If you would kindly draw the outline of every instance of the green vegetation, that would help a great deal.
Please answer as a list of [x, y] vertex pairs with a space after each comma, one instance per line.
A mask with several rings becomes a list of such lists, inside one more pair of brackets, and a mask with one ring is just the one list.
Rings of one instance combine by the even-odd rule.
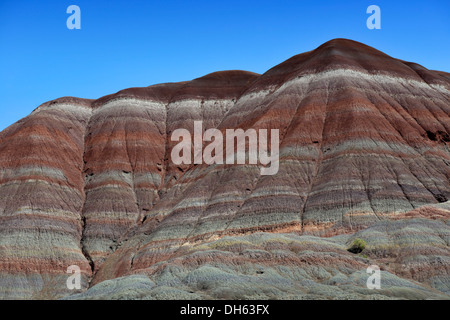
[[351, 246], [347, 251], [357, 254], [360, 253], [366, 248], [367, 244], [363, 239], [355, 238]]

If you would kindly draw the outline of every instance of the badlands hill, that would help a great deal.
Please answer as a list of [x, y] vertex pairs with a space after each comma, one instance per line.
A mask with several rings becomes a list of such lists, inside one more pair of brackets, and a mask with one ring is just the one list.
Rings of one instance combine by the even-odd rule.
[[[450, 203], [450, 77], [448, 73], [429, 70], [417, 64], [396, 59], [363, 44], [345, 39], [334, 39], [311, 51], [295, 56], [260, 75], [244, 71], [216, 72], [191, 81], [128, 89], [94, 100], [65, 97], [42, 104], [29, 115], [0, 133], [0, 298], [133, 298], [138, 299], [195, 298], [450, 298]], [[177, 143], [170, 140], [172, 131], [184, 127], [193, 134], [193, 121], [203, 121], [203, 129], [279, 129], [280, 143], [279, 171], [274, 175], [261, 175], [259, 165], [197, 164], [176, 166], [170, 159], [171, 150]], [[366, 288], [366, 268], [374, 263], [382, 268], [382, 289], [373, 291]], [[66, 289], [67, 268], [78, 264], [82, 273], [82, 289], [75, 292]], [[360, 255], [346, 251], [357, 237], [366, 241], [367, 247]]]

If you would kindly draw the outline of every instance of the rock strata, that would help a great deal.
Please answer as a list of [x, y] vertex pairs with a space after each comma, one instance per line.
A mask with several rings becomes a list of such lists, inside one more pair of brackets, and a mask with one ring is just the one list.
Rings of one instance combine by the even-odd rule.
[[[82, 275], [82, 291], [92, 288], [77, 297], [120, 298], [119, 292], [133, 285], [133, 298], [195, 297], [202, 298], [272, 298], [278, 295], [288, 298], [360, 297], [366, 260], [349, 254], [344, 240], [359, 234], [368, 239], [369, 259], [394, 261], [396, 267], [386, 266], [386, 275], [392, 285], [377, 298], [407, 298], [448, 295], [448, 201], [450, 197], [450, 75], [445, 72], [429, 70], [417, 64], [395, 59], [375, 49], [351, 40], [334, 39], [311, 51], [295, 56], [260, 75], [244, 71], [216, 72], [191, 81], [128, 89], [94, 100], [65, 97], [44, 103], [29, 115], [0, 133], [0, 298], [60, 298], [74, 293], [65, 288], [66, 270], [69, 265], [79, 265]], [[192, 135], [194, 121], [202, 121], [204, 129], [280, 129], [279, 171], [274, 175], [261, 175], [259, 165], [197, 164], [174, 165], [169, 156], [176, 143], [169, 138], [174, 130], [185, 127]], [[222, 287], [220, 282], [225, 276], [234, 279], [229, 287]], [[334, 294], [329, 287], [342, 282], [342, 291]], [[267, 249], [270, 243], [290, 243], [282, 246]], [[237, 244], [233, 250], [223, 244], [228, 242]], [[239, 289], [244, 281], [255, 285]], [[253, 257], [265, 257], [260, 263]], [[331, 259], [337, 264], [322, 263]], [[267, 269], [261, 276], [258, 268]], [[424, 246], [412, 245], [416, 240]]]

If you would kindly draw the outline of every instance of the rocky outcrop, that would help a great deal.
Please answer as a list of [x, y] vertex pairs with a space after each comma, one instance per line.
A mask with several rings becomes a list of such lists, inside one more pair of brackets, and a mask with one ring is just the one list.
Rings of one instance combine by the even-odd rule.
[[[450, 102], [450, 81], [447, 73], [428, 70], [422, 66], [392, 58], [372, 48], [350, 40], [335, 39], [314, 50], [291, 58], [261, 75], [243, 71], [216, 72], [191, 81], [127, 89], [94, 101], [67, 97], [43, 104], [28, 116], [0, 133], [0, 296], [7, 298], [40, 296], [53, 283], [55, 298], [70, 294], [65, 288], [66, 270], [69, 265], [79, 265], [83, 275], [83, 288], [111, 279], [130, 275], [174, 259], [189, 259], [184, 250], [229, 237], [245, 239], [255, 232], [288, 233], [316, 236], [314, 241], [326, 241], [317, 236], [349, 235], [372, 226], [401, 226], [399, 218], [427, 217], [423, 210], [447, 201], [450, 197]], [[193, 133], [193, 122], [203, 120], [203, 129], [216, 128], [223, 132], [228, 128], [280, 129], [280, 153], [279, 170], [276, 175], [260, 175], [259, 165], [175, 165], [169, 158], [175, 143], [169, 137], [175, 129], [184, 128]], [[432, 285], [435, 273], [432, 268], [423, 278], [408, 273], [399, 275]], [[431, 209], [436, 223], [448, 219], [448, 211]], [[360, 260], [351, 260], [352, 272], [363, 266]], [[438, 271], [439, 282], [448, 282], [442, 272]]]

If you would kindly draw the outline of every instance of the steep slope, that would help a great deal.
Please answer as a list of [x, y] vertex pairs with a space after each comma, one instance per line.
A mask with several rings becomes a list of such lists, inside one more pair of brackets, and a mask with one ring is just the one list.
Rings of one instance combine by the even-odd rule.
[[42, 105], [25, 118], [3, 131], [0, 136], [0, 298], [18, 298], [35, 296], [42, 287], [50, 286], [58, 275], [61, 279], [61, 284], [65, 283], [67, 267], [75, 264], [81, 268], [83, 286], [86, 287], [91, 276], [91, 268], [88, 261], [83, 254], [81, 244], [82, 232], [84, 225], [81, 213], [85, 199], [84, 190], [84, 180], [81, 175], [83, 168], [84, 137], [86, 126], [92, 112], [89, 100], [70, 98], [62, 98]]
[[[256, 232], [288, 232], [324, 236], [355, 232], [386, 219], [408, 218], [405, 213], [423, 206], [447, 201], [450, 197], [450, 80], [445, 72], [430, 71], [419, 65], [395, 59], [360, 43], [343, 39], [334, 39], [312, 51], [295, 56], [261, 75], [243, 71], [218, 72], [188, 82], [164, 84], [143, 88], [132, 88], [92, 101], [73, 98], [62, 98], [42, 105], [29, 116], [3, 131], [0, 136], [0, 271], [0, 297], [28, 297], [46, 287], [47, 277], [57, 284], [56, 295], [68, 294], [65, 285], [67, 265], [79, 265], [84, 273], [83, 288], [105, 280], [136, 273], [184, 254], [186, 248], [206, 242], [211, 243], [225, 236], [238, 237]], [[228, 128], [280, 129], [280, 158], [278, 174], [261, 176], [258, 165], [174, 165], [169, 156], [175, 144], [169, 137], [175, 129], [184, 128], [192, 133], [195, 120], [203, 120], [203, 129], [216, 128], [224, 132]], [[448, 210], [438, 218], [448, 220]]]

